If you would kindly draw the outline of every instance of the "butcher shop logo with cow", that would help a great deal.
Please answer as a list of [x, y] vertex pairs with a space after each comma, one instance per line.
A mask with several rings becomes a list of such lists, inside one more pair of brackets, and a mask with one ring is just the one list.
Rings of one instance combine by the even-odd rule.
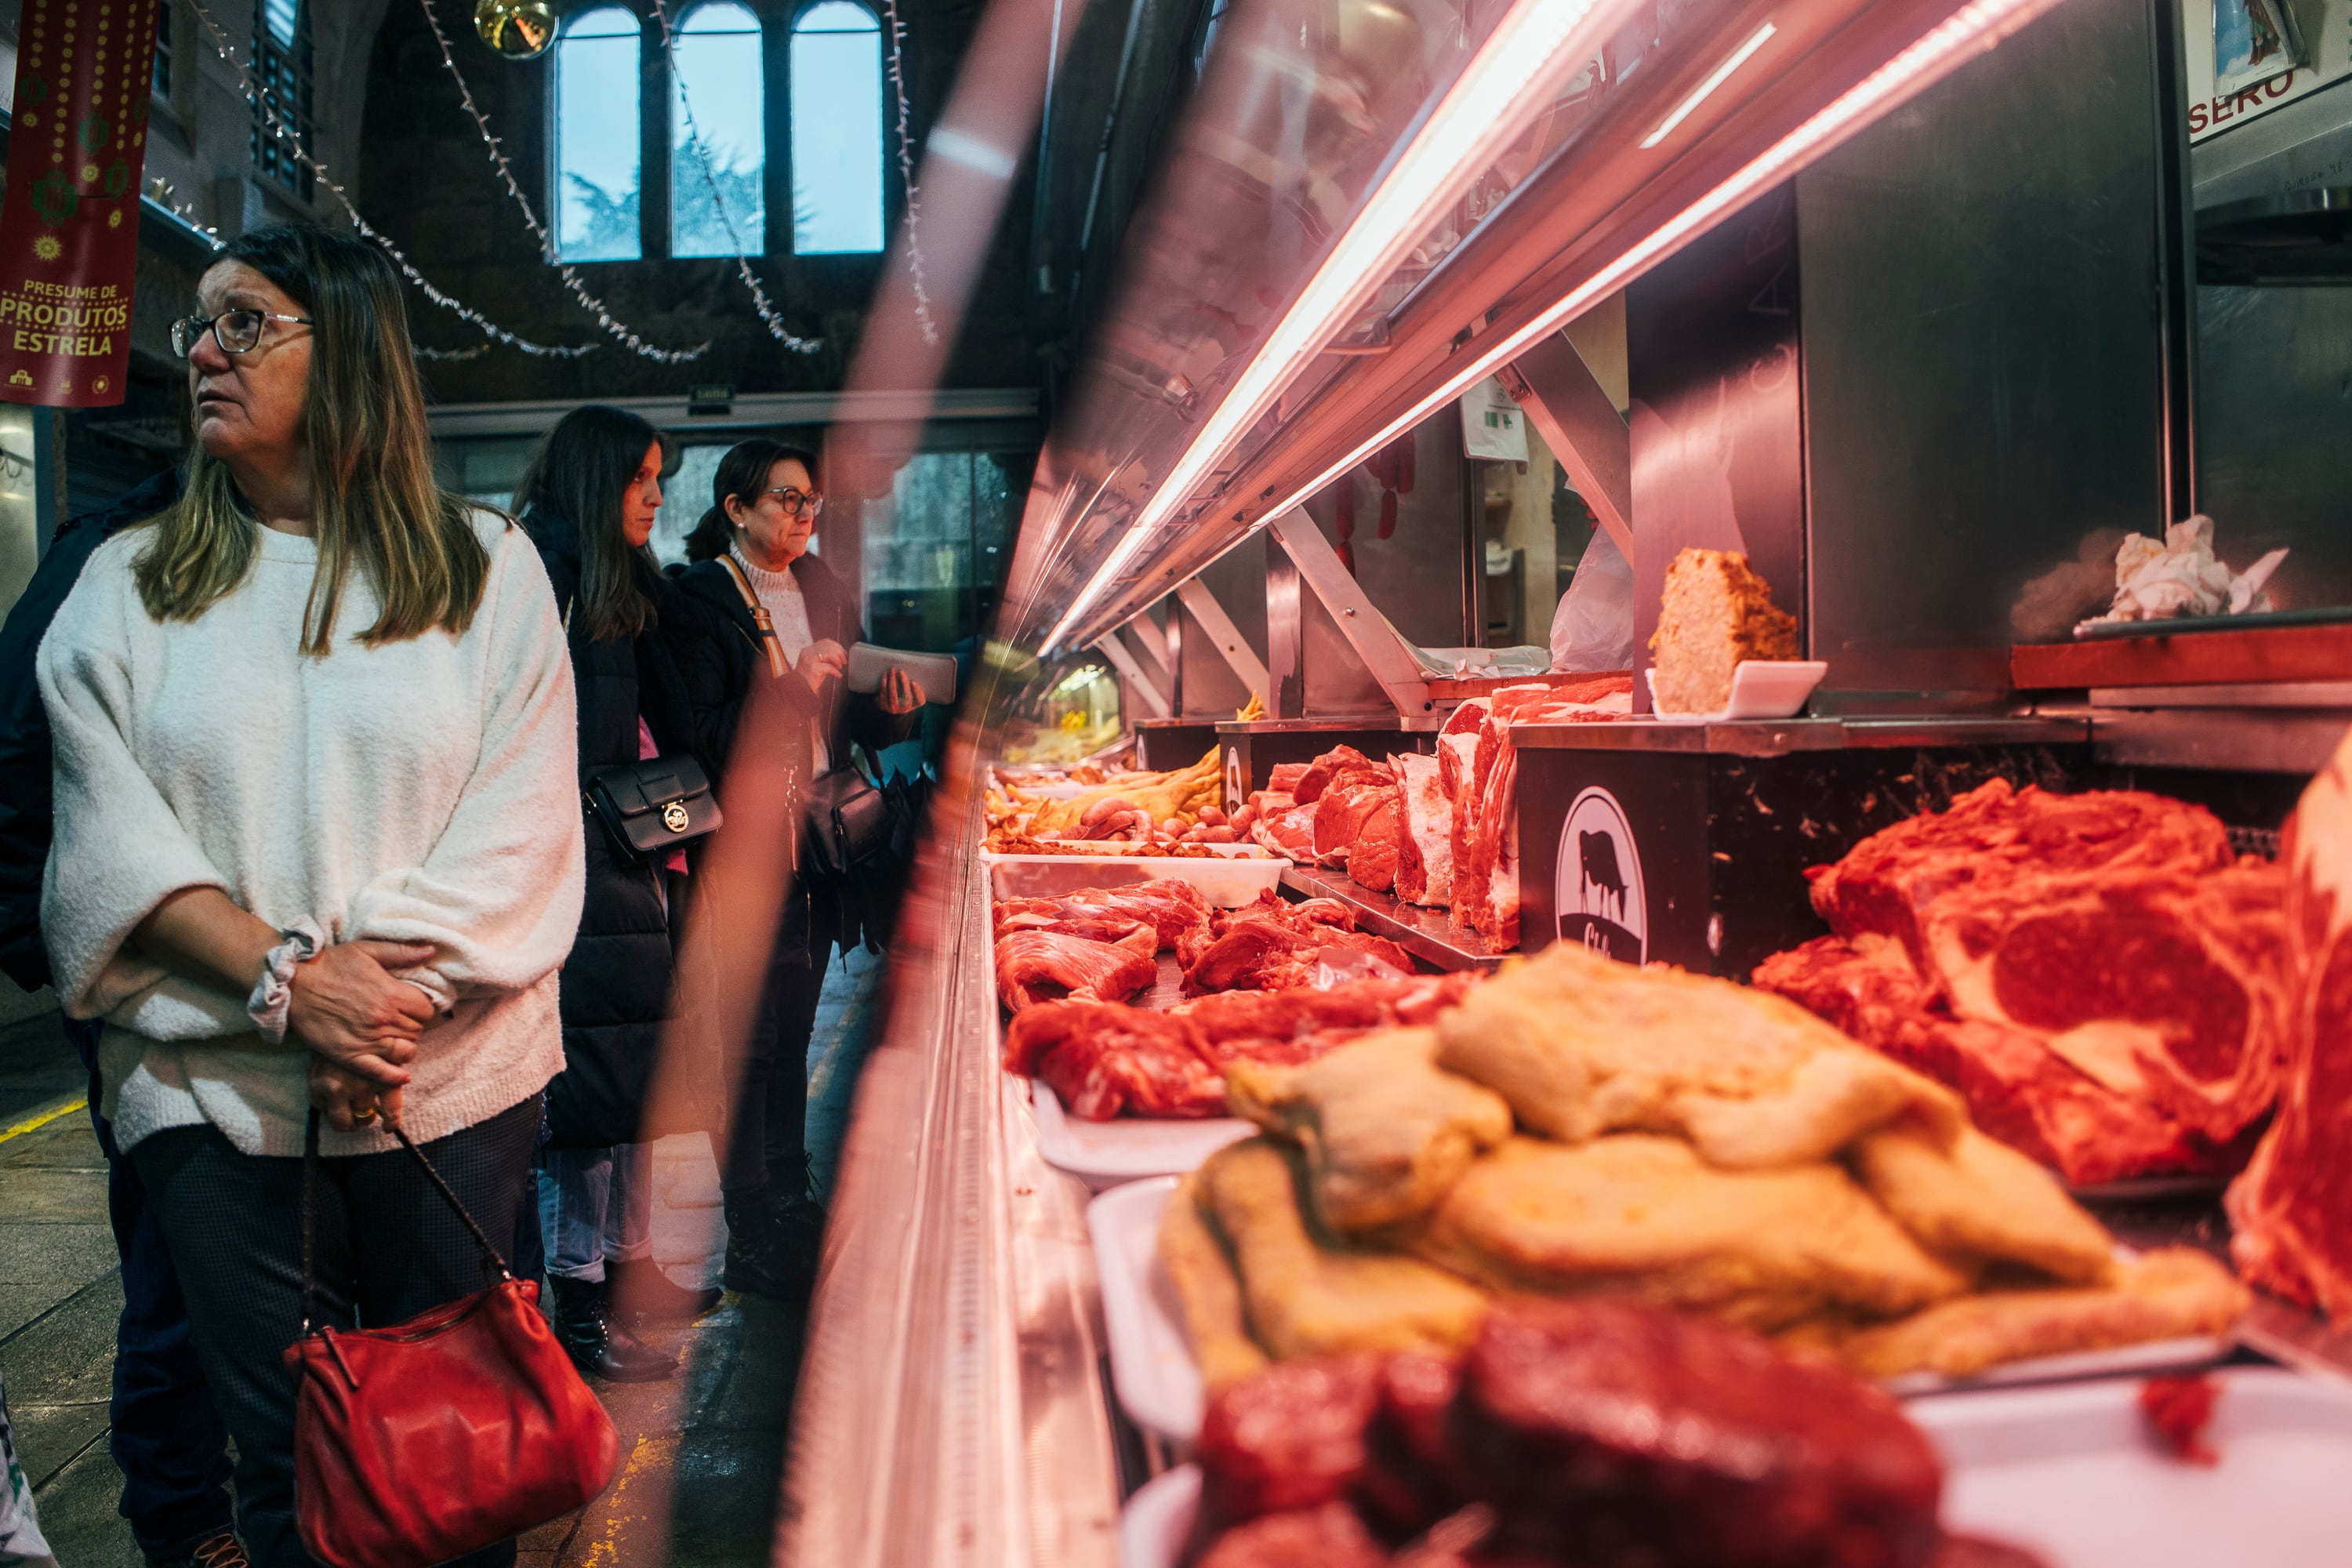
[[1576, 942], [1613, 960], [1638, 965], [1646, 960], [1647, 915], [1641, 864], [1633, 831], [1623, 810], [1609, 790], [1592, 785], [1577, 795], [1564, 822], [1559, 850], [1556, 894], [1559, 940]]

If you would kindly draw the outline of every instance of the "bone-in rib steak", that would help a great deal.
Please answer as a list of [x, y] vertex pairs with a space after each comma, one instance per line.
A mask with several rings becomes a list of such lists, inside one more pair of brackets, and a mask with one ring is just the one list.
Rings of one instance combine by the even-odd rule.
[[[1831, 1016], [1867, 1042], [1929, 1071], [1969, 1096], [1979, 1120], [2080, 1183], [2138, 1174], [2227, 1168], [2274, 1099], [2284, 1045], [2284, 879], [2275, 866], [2231, 858], [2221, 824], [2202, 808], [2138, 791], [2060, 795], [1997, 780], [1956, 800], [1949, 811], [1916, 817], [1869, 837], [1836, 865], [1813, 870], [1812, 902], [1843, 940], [1817, 942], [1760, 965], [1756, 981]], [[1839, 1001], [1874, 966], [1873, 1008]], [[1907, 993], [1886, 981], [1898, 952], [1916, 983]], [[1869, 938], [1887, 944], [1861, 954]]]
[[2289, 1055], [2275, 1119], [2247, 1170], [2227, 1193], [2227, 1207], [2234, 1227], [2232, 1256], [2244, 1278], [2301, 1302], [2320, 1306], [2339, 1328], [2352, 1323], [2352, 736], [2306, 789], [2288, 833], [2282, 862], [2288, 870], [2287, 926], [2297, 988], [2290, 1012]]

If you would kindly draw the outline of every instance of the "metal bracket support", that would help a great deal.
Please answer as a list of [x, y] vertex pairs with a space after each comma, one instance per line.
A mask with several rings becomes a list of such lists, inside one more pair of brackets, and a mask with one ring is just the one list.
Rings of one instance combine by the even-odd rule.
[[1165, 719], [1172, 716], [1168, 695], [1152, 680], [1136, 654], [1114, 629], [1094, 645], [1109, 661], [1119, 675], [1126, 688], [1139, 695], [1146, 707], [1151, 710], [1150, 717]]
[[1552, 332], [1540, 340], [1498, 374], [1505, 388], [1517, 399], [1629, 564], [1635, 559], [1631, 522], [1631, 468], [1628, 426], [1573, 343], [1561, 332]]
[[1267, 533], [1295, 564], [1299, 580], [1321, 601], [1349, 646], [1402, 718], [1418, 719], [1432, 711], [1433, 705], [1420, 663], [1408, 652], [1399, 634], [1370, 601], [1304, 509], [1295, 509], [1267, 524]]
[[1187, 612], [1248, 690], [1271, 702], [1273, 699], [1266, 666], [1260, 661], [1212, 591], [1197, 578], [1188, 579], [1177, 591], [1179, 616]]

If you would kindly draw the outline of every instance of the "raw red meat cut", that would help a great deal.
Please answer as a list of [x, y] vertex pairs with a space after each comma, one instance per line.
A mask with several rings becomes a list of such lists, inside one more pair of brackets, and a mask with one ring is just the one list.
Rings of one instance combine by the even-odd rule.
[[992, 906], [993, 936], [1022, 929], [1057, 930], [1067, 921], [1108, 917], [1144, 921], [1155, 928], [1158, 948], [1174, 948], [1184, 932], [1206, 926], [1210, 910], [1203, 897], [1192, 884], [1171, 879], [1157, 879], [1126, 886], [1079, 889], [1058, 897], [1001, 900]]
[[1389, 1568], [1394, 1560], [1346, 1504], [1333, 1503], [1316, 1510], [1268, 1515], [1227, 1531], [1193, 1561], [1193, 1568]]
[[1208, 994], [1179, 1004], [1173, 1012], [1195, 1025], [1208, 1056], [1222, 1066], [1240, 1058], [1291, 1066], [1307, 1061], [1372, 1028], [1394, 1025], [1425, 1025], [1443, 1008], [1454, 1005], [1476, 982], [1475, 974], [1418, 975], [1409, 980], [1366, 980], [1328, 989], [1298, 988], [1278, 991], [1233, 991]]
[[[2116, 1150], [2097, 1150], [2098, 1131], [2082, 1122], [2034, 1152], [2071, 1172], [2097, 1166], [2121, 1176], [2211, 1168], [2274, 1101], [2286, 1041], [2284, 877], [2274, 865], [2231, 857], [2222, 826], [2203, 808], [2135, 791], [2063, 796], [1996, 780], [1959, 798], [1948, 812], [1914, 818], [1867, 838], [1834, 866], [1811, 870], [1813, 903], [1842, 938], [1889, 938], [1914, 971], [1930, 1019], [1997, 1026], [2003, 1047], [2002, 1095], [2031, 1099], [2073, 1079], [2054, 1068], [2019, 1072], [2030, 1039], [2113, 1096], [2139, 1108]], [[1853, 951], [1812, 945], [1759, 968], [1759, 982], [1795, 996], [1837, 987], [1807, 977], [1809, 967], [1850, 968]], [[2053, 1121], [2056, 1115], [1970, 1097], [1980, 1121]], [[1890, 1048], [1866, 1018], [1852, 1026], [1867, 1043]]]
[[1016, 1014], [1034, 1004], [1066, 996], [1094, 1001], [1117, 1001], [1150, 985], [1158, 976], [1154, 959], [1131, 950], [1081, 937], [1047, 932], [1016, 931], [996, 940], [993, 955], [1000, 997], [1007, 1010]]
[[1313, 805], [1274, 805], [1286, 797], [1270, 795], [1267, 808], [1253, 822], [1250, 830], [1253, 839], [1273, 853], [1301, 864], [1315, 863], [1314, 824], [1317, 807]]
[[2239, 1167], [2248, 1152], [2243, 1138], [2220, 1146], [2193, 1134], [2148, 1101], [2116, 1092], [2054, 1052], [2039, 1034], [2005, 1025], [1955, 1017], [1928, 992], [1904, 952], [1891, 938], [1865, 934], [1855, 938], [1824, 937], [1768, 959], [1753, 974], [1756, 986], [1785, 995], [1889, 1057], [1962, 1094], [1979, 1128], [2055, 1170], [2074, 1187], [2092, 1186], [2154, 1173], [2221, 1174]]
[[2176, 1458], [2210, 1467], [2219, 1463], [2220, 1455], [2204, 1438], [2214, 1411], [2221, 1385], [2208, 1373], [2151, 1377], [2142, 1384], [2137, 1403], [2151, 1432], [2165, 1451]]
[[1241, 989], [1275, 990], [1312, 984], [1318, 953], [1334, 948], [1367, 953], [1403, 976], [1415, 973], [1411, 956], [1395, 943], [1354, 931], [1353, 915], [1335, 899], [1313, 899], [1288, 903], [1268, 890], [1255, 903], [1234, 910], [1218, 912], [1212, 920], [1213, 939], [1202, 945], [1193, 938], [1179, 949], [1187, 995]]
[[1205, 1521], [1237, 1521], [1316, 1507], [1348, 1498], [1367, 1464], [1366, 1434], [1380, 1402], [1380, 1361], [1368, 1355], [1301, 1358], [1276, 1363], [1221, 1389], [1203, 1412], [1196, 1452], [1203, 1470], [1202, 1510]]
[[1308, 763], [1282, 763], [1272, 766], [1265, 786], [1267, 791], [1292, 795], [1295, 803], [1297, 785], [1307, 771]]
[[[1314, 804], [1340, 774], [1349, 770], [1380, 771], [1380, 765], [1357, 749], [1343, 744], [1316, 758], [1307, 765], [1289, 790], [1297, 805]], [[1282, 788], [1281, 784], [1270, 779], [1268, 787]]]
[[1443, 907], [1449, 902], [1452, 884], [1451, 829], [1453, 803], [1444, 792], [1439, 759], [1434, 755], [1402, 754], [1390, 759], [1399, 779], [1403, 830], [1400, 837], [1394, 887], [1396, 896], [1405, 902]]
[[2274, 1121], [2246, 1170], [2227, 1193], [2226, 1205], [2233, 1227], [2232, 1258], [2244, 1279], [2302, 1304], [2319, 1307], [2338, 1328], [2352, 1324], [2352, 738], [2307, 786], [2286, 834], [2281, 861], [2287, 870], [2287, 928], [2294, 990], [2289, 1015], [2289, 1055]]
[[1315, 805], [1314, 847], [1318, 863], [1343, 868], [1373, 816], [1398, 794], [1391, 776], [1384, 770], [1378, 774], [1348, 774], [1325, 792]]
[[1160, 1118], [1198, 1118], [1223, 1115], [1225, 1108], [1223, 1075], [1203, 1051], [1197, 1027], [1177, 1014], [1153, 1012], [1117, 1003], [1065, 1000], [1040, 1003], [1021, 1011], [1005, 1029], [1004, 1067], [1008, 1072], [1037, 1079], [1050, 1086], [1070, 1113], [1090, 1120], [1108, 1121], [1122, 1113]]

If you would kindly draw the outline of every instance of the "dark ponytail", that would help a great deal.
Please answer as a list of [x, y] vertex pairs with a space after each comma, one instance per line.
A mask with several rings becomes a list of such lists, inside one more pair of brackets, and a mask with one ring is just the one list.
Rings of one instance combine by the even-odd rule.
[[581, 566], [576, 614], [593, 641], [635, 637], [656, 619], [653, 604], [637, 581], [639, 573], [658, 574], [648, 549], [632, 549], [622, 533], [621, 510], [625, 492], [638, 472], [648, 447], [659, 442], [667, 468], [674, 449], [670, 438], [637, 415], [609, 406], [590, 405], [572, 410], [550, 431], [513, 499], [517, 513], [536, 512], [569, 523], [578, 533]]
[[812, 483], [817, 483], [817, 458], [806, 449], [768, 437], [753, 437], [735, 445], [722, 458], [712, 479], [713, 503], [698, 521], [686, 540], [686, 553], [690, 562], [714, 560], [729, 552], [734, 529], [724, 507], [730, 498], [748, 507], [756, 505], [768, 488], [774, 465], [786, 460], [799, 461], [810, 475]]

